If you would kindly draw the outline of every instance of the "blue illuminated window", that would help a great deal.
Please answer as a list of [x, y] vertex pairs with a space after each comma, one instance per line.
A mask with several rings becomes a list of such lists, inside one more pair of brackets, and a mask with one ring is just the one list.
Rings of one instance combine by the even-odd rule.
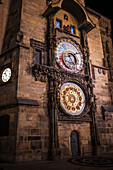
[[71, 34], [75, 34], [75, 27], [73, 26], [71, 26]]
[[56, 22], [56, 27], [61, 28], [62, 26], [61, 25], [61, 21], [57, 19]]

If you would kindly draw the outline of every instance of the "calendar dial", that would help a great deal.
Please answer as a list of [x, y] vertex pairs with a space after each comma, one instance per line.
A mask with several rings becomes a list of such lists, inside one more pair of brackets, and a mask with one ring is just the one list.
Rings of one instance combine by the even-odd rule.
[[81, 114], [83, 111], [85, 107], [85, 95], [83, 91], [77, 84], [71, 83], [66, 83], [64, 84], [63, 84], [61, 88], [60, 101], [61, 106], [64, 111], [68, 114], [77, 116]]

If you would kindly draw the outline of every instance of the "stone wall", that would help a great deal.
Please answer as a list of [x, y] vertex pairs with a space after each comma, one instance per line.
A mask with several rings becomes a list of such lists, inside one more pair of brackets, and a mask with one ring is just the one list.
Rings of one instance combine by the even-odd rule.
[[21, 48], [20, 52], [19, 65], [18, 80], [17, 97], [20, 98], [28, 99], [33, 100], [37, 100], [39, 104], [39, 106], [19, 106], [18, 119], [17, 148], [16, 162], [25, 161], [30, 161], [43, 159], [47, 159], [48, 156], [49, 128], [48, 112], [47, 105], [47, 84], [43, 82], [37, 81], [36, 82], [30, 71], [28, 65], [32, 59], [32, 56], [30, 59], [30, 50], [27, 50], [23, 48]]
[[11, 116], [10, 117], [9, 122], [9, 132], [8, 136], [0, 136], [0, 161], [3, 162], [14, 162], [15, 160], [16, 146], [16, 142], [17, 126], [17, 119], [18, 111], [18, 107], [12, 107], [14, 108], [5, 109], [1, 110], [0, 108], [0, 116], [7, 115]]
[[92, 62], [92, 64], [96, 65], [103, 66], [103, 64], [102, 60], [104, 56], [103, 55], [103, 51], [101, 37], [99, 24], [98, 17], [94, 17], [96, 16], [89, 14], [91, 15], [89, 15], [93, 22], [96, 24], [96, 28], [95, 28], [87, 34], [88, 38], [88, 42], [90, 53], [90, 59]]
[[20, 28], [20, 32], [21, 30], [24, 36], [23, 37], [23, 44], [25, 44], [29, 46], [30, 44], [30, 38], [32, 38], [39, 41], [44, 42], [45, 42], [45, 38], [46, 28], [47, 24], [46, 26], [46, 20], [42, 15], [45, 11], [47, 9], [46, 2], [45, 0], [33, 0], [32, 2], [29, 0], [25, 0], [24, 2], [23, 0], [22, 7], [21, 21]]
[[101, 18], [99, 20], [100, 29], [101, 33], [101, 37], [102, 41], [103, 49], [104, 56], [103, 63], [104, 66], [109, 68], [110, 69], [109, 72], [109, 76], [108, 74], [110, 86], [110, 91], [112, 99], [112, 104], [113, 102], [113, 55], [112, 36], [111, 20], [103, 16], [101, 16]]
[[[97, 110], [95, 114], [96, 122], [97, 132], [99, 139], [100, 143], [100, 147], [98, 147], [98, 154], [101, 154], [108, 151], [108, 145], [110, 145], [104, 141], [110, 140], [108, 139], [109, 138], [105, 139], [105, 136], [108, 137], [108, 133], [112, 136], [112, 132], [109, 130], [107, 130], [109, 125], [111, 128], [112, 126], [109, 121], [109, 123], [103, 120], [101, 106], [110, 106], [111, 104], [111, 98], [110, 89], [109, 85], [108, 72], [107, 68], [104, 68], [103, 65], [103, 58], [104, 58], [102, 42], [100, 31], [99, 22], [98, 18], [90, 14], [90, 16], [92, 20], [96, 25], [96, 28], [92, 30], [92, 31], [88, 33], [88, 41], [90, 53], [90, 59], [94, 70], [93, 71], [93, 75], [94, 93], [96, 96], [96, 104]], [[108, 113], [108, 116], [112, 118], [111, 113]], [[105, 148], [105, 143], [106, 143], [106, 147]], [[106, 131], [110, 131], [108, 132]]]
[[17, 2], [16, 4], [14, 0], [12, 0], [9, 4], [9, 10], [7, 16], [7, 20], [4, 27], [5, 29], [4, 33], [2, 33], [4, 37], [3, 36], [2, 50], [1, 50], [2, 52], [10, 48], [16, 44], [16, 37], [18, 30], [19, 32], [20, 25], [21, 9], [21, 0]]
[[32, 1], [28, 0], [23, 2], [22, 6], [22, 10], [21, 21], [20, 30], [23, 34], [23, 39], [21, 42], [22, 46], [26, 46], [28, 48], [20, 47], [19, 63], [18, 78], [17, 97], [20, 98], [28, 99], [33, 100], [37, 100], [39, 104], [39, 106], [19, 106], [18, 118], [17, 147], [16, 162], [25, 161], [31, 161], [47, 159], [48, 158], [49, 138], [49, 118], [48, 120], [47, 98], [48, 84], [43, 82], [37, 81], [35, 81], [35, 79], [32, 75], [33, 57], [33, 53], [34, 49], [30, 46], [30, 40], [31, 38], [37, 41], [45, 42], [46, 23], [46, 19], [42, 17], [43, 12], [44, 14], [46, 4], [42, 1]]
[[108, 154], [113, 152], [113, 140], [112, 142], [113, 134], [113, 122], [112, 124], [113, 120], [113, 114], [112, 112], [108, 112], [106, 110], [103, 114], [105, 115], [102, 115], [106, 117], [102, 119], [103, 118], [98, 119], [98, 128], [99, 126], [98, 130], [100, 141], [100, 147], [98, 151], [99, 153], [97, 154], [103, 154], [101, 153], [106, 154], [106, 153]]
[[80, 155], [83, 156], [90, 156], [92, 152], [91, 140], [90, 127], [90, 123], [84, 122], [85, 123], [79, 122], [80, 123], [76, 122], [64, 122], [59, 121], [58, 126], [59, 143], [59, 146], [61, 150], [61, 157], [64, 158], [67, 156], [72, 156], [71, 147], [70, 137], [72, 130], [77, 131], [79, 138], [79, 143]]
[[32, 106], [21, 106], [19, 107], [18, 122], [17, 141], [16, 150], [16, 162], [27, 161], [44, 160], [48, 158], [49, 139], [49, 130], [48, 115], [47, 110], [43, 111], [44, 109], [39, 108]]
[[1, 36], [0, 41], [0, 54], [1, 52], [1, 51], [3, 43], [5, 31], [6, 26], [7, 22], [8, 15], [9, 9], [9, 0], [3, 0], [5, 1], [1, 1], [3, 2], [0, 6], [0, 38]]

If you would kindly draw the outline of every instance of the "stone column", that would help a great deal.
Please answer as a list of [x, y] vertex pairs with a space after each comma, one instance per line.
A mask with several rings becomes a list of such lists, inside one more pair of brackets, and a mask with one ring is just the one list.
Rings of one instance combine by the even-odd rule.
[[[53, 76], [51, 79], [51, 74], [49, 78], [48, 76], [48, 82], [49, 90], [48, 88], [49, 93], [49, 97], [48, 104], [49, 108], [48, 109], [50, 121], [50, 142], [49, 155], [49, 159], [53, 159], [52, 160], [56, 158], [58, 151], [57, 153], [58, 143], [57, 145], [58, 141], [58, 130], [57, 125], [58, 127], [57, 117], [56, 100], [56, 84], [55, 79]], [[55, 36], [54, 23], [54, 19], [52, 14], [51, 13], [48, 17], [48, 45], [47, 43], [48, 47], [48, 65], [54, 68], [55, 64], [55, 57], [54, 59], [55, 51]]]

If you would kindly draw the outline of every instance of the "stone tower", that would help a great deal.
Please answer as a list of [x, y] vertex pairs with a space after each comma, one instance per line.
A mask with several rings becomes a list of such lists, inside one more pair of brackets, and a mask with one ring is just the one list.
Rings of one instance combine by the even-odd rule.
[[[25, 162], [29, 161], [53, 159], [64, 158], [68, 156], [99, 155], [113, 150], [112, 136], [113, 138], [112, 117], [113, 108], [112, 105], [112, 67], [108, 61], [109, 59], [112, 60], [112, 53], [106, 52], [110, 55], [104, 54], [106, 44], [106, 48], [112, 49], [112, 44], [110, 36], [108, 38], [103, 35], [103, 31], [110, 35], [111, 25], [111, 21], [107, 18], [89, 8], [85, 8], [84, 0], [23, 0], [18, 1], [12, 0], [2, 0], [0, 7], [0, 95], [0, 160], [6, 162]], [[108, 26], [103, 27], [102, 24], [106, 21]]]

